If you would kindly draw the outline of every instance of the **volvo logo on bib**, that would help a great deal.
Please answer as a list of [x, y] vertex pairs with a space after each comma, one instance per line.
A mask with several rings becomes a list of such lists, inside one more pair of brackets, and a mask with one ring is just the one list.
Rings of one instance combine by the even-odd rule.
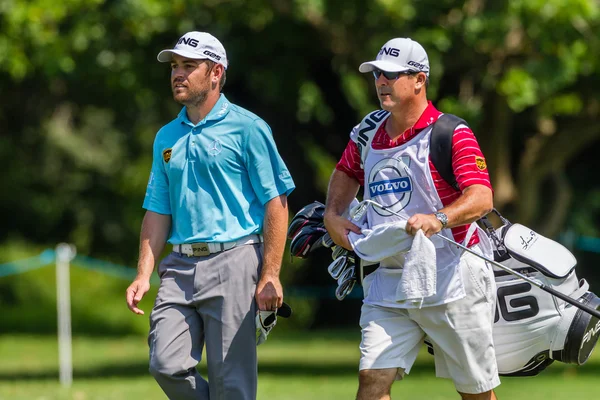
[[[381, 160], [373, 166], [369, 174], [368, 189], [370, 198], [377, 202], [390, 208], [396, 212], [400, 211], [409, 203], [412, 191], [412, 179], [407, 175], [407, 170], [411, 160], [407, 155], [399, 158], [388, 158]], [[385, 210], [375, 210], [379, 215], [390, 215]]]
[[404, 178], [395, 179], [390, 181], [380, 181], [369, 184], [370, 193], [372, 197], [378, 196], [390, 193], [403, 193], [412, 190], [410, 179], [408, 177]]

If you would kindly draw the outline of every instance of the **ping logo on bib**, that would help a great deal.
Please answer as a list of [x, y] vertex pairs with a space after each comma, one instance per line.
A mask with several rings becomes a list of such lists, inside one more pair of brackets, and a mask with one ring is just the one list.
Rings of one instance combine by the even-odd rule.
[[[406, 207], [410, 200], [413, 188], [411, 179], [407, 172], [411, 160], [407, 155], [399, 158], [389, 158], [383, 159], [376, 163], [370, 171], [368, 183], [368, 189], [370, 198], [381, 204], [385, 204], [394, 211], [397, 212]], [[379, 215], [389, 215], [387, 211], [375, 209]]]

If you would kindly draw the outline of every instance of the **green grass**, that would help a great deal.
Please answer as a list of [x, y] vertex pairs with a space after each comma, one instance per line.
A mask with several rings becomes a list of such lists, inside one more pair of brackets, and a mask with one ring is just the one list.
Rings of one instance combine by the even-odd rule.
[[[62, 390], [58, 382], [57, 342], [54, 336], [9, 336], [0, 336], [0, 400], [114, 400], [137, 399], [151, 400], [166, 399], [147, 371], [147, 345], [144, 337], [103, 338], [73, 337], [74, 384], [70, 390]], [[258, 399], [296, 400], [305, 399], [352, 399], [356, 394], [359, 332], [314, 332], [295, 335], [274, 331], [268, 341], [259, 348], [259, 380]], [[569, 399], [586, 400], [597, 399], [600, 388], [600, 355], [595, 353], [588, 363], [580, 367], [556, 363], [536, 378], [503, 378], [497, 393], [500, 399], [525, 400]], [[450, 380], [435, 378], [432, 356], [422, 352], [412, 373], [403, 381], [395, 383], [392, 393], [394, 399], [424, 399], [429, 400], [458, 399]], [[203, 363], [200, 371], [206, 371]]]

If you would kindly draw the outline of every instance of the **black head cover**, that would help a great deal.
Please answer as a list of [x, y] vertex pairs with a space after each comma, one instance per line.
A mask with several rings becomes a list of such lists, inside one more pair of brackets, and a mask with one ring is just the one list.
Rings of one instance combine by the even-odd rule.
[[324, 226], [317, 226], [310, 224], [306, 224], [305, 226], [301, 227], [299, 231], [292, 239], [290, 245], [290, 251], [293, 256], [300, 258], [307, 258], [310, 252], [323, 246], [323, 238], [327, 232]]
[[306, 225], [323, 226], [323, 218], [325, 207], [322, 203], [316, 201], [304, 207], [296, 213], [291, 222], [287, 233], [289, 240], [296, 236], [301, 228]]
[[294, 216], [288, 229], [288, 238], [291, 239], [291, 254], [296, 257], [302, 258], [306, 258], [311, 251], [323, 245], [323, 237], [327, 232], [324, 226], [323, 218], [325, 207], [322, 203], [316, 201], [304, 207]]

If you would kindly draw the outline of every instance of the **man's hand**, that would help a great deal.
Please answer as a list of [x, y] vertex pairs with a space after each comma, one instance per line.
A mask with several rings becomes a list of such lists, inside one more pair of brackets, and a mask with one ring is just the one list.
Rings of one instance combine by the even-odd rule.
[[129, 286], [126, 291], [126, 297], [127, 305], [130, 310], [136, 314], [143, 315], [145, 312], [137, 307], [138, 303], [142, 300], [143, 296], [147, 293], [150, 288], [150, 284], [149, 279], [140, 278], [136, 278]]
[[361, 232], [360, 228], [343, 216], [328, 214], [324, 214], [324, 223], [327, 230], [334, 243], [348, 250], [352, 251], [352, 248], [348, 238], [348, 233], [353, 232], [360, 234]]
[[257, 285], [255, 297], [259, 310], [264, 311], [274, 311], [282, 305], [283, 301], [283, 291], [282, 286], [278, 277], [270, 276], [269, 275], [261, 277], [261, 278]]
[[442, 223], [432, 214], [416, 214], [408, 219], [406, 226], [406, 232], [414, 236], [420, 228], [423, 232], [428, 238], [442, 230]]

